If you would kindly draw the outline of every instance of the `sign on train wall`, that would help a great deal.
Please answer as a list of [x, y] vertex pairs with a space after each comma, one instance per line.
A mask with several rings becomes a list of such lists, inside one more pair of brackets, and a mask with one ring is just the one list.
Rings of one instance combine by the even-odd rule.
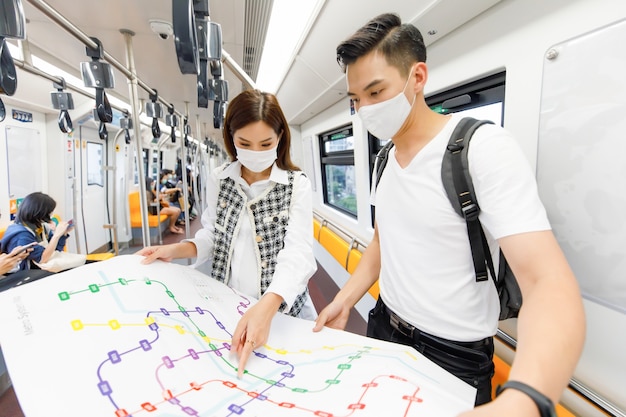
[[617, 47], [626, 39], [626, 19], [616, 23], [553, 46], [546, 51], [542, 89], [537, 162], [537, 177], [540, 194], [556, 236], [579, 282], [584, 297], [587, 317], [587, 336], [584, 351], [575, 373], [576, 378], [621, 408], [626, 408], [623, 388], [626, 384], [626, 372], [623, 359], [623, 347], [626, 341], [622, 323], [626, 320], [626, 281], [623, 274], [626, 269], [626, 217], [623, 212], [626, 205], [626, 117], [626, 49]]
[[16, 126], [6, 126], [6, 133], [7, 159], [7, 175], [9, 196], [11, 200], [20, 199], [33, 192], [42, 190], [42, 163], [41, 159], [42, 151], [42, 140], [40, 132], [35, 129]]
[[585, 297], [626, 314], [626, 281], [623, 276], [626, 269], [626, 217], [624, 213], [626, 205], [626, 118], [626, 49], [613, 47], [619, 39], [626, 40], [626, 20], [555, 46], [547, 51], [544, 68], [538, 153], [537, 174], [540, 192], [559, 242], [576, 274]]

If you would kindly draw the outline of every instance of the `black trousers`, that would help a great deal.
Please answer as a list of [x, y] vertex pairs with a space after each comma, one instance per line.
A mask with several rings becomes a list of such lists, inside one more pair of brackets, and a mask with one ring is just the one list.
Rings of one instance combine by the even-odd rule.
[[379, 296], [376, 306], [369, 313], [367, 332], [368, 337], [399, 343], [413, 347], [427, 358], [477, 389], [475, 405], [479, 405], [491, 401], [491, 379], [494, 373], [493, 355], [494, 351], [493, 338], [489, 337], [475, 342], [455, 342], [425, 333], [407, 323], [390, 310]]

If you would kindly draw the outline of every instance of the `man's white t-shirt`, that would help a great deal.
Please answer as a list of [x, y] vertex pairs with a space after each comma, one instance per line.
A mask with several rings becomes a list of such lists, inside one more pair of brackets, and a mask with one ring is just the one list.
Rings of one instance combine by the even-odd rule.
[[[381, 252], [380, 294], [387, 306], [398, 315], [422, 331], [451, 340], [462, 341], [475, 341], [495, 334], [498, 325], [499, 303], [493, 280], [476, 282], [466, 224], [463, 218], [455, 212], [444, 189], [441, 177], [442, 160], [450, 135], [462, 117], [454, 114], [443, 129], [421, 150], [406, 167], [401, 168], [395, 157], [395, 148], [390, 152], [387, 165], [377, 187], [372, 193], [372, 202], [375, 206]], [[468, 153], [470, 173], [481, 210], [479, 217], [491, 246], [492, 255], [497, 271], [498, 251], [496, 239], [515, 234], [551, 229], [545, 210], [539, 198], [534, 175], [519, 146], [508, 132], [496, 125], [483, 125], [473, 134]]]

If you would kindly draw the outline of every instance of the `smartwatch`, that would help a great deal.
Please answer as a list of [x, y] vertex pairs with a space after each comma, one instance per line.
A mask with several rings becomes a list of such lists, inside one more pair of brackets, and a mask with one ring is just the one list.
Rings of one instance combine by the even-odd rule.
[[508, 388], [517, 390], [522, 392], [529, 396], [535, 403], [539, 410], [541, 417], [557, 417], [554, 404], [551, 399], [530, 386], [524, 383], [517, 381], [508, 381], [503, 385], [496, 388], [496, 397], [503, 391]]

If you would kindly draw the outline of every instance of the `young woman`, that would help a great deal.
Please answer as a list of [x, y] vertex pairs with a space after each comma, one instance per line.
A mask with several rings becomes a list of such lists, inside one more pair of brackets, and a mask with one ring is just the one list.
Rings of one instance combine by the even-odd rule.
[[179, 226], [185, 226], [185, 214], [179, 202], [183, 194], [182, 191], [182, 183], [179, 181], [177, 182], [173, 171], [169, 169], [162, 169], [160, 175], [160, 192], [165, 200], [168, 201], [169, 205], [173, 207], [178, 208], [180, 212], [176, 224]]
[[241, 318], [233, 334], [231, 350], [240, 356], [238, 371], [241, 378], [247, 360], [253, 349], [264, 345], [268, 338], [271, 321], [277, 311], [307, 319], [315, 319], [316, 313], [308, 294], [307, 282], [317, 268], [312, 249], [312, 213], [310, 180], [292, 163], [289, 155], [290, 145], [290, 130], [275, 95], [248, 89], [233, 99], [229, 104], [224, 123], [223, 134], [225, 147], [232, 160], [214, 171], [206, 188], [208, 207], [202, 215], [202, 227], [194, 238], [177, 244], [145, 248], [137, 253], [146, 256], [144, 263], [150, 263], [157, 259], [169, 261], [175, 258], [197, 257], [195, 267], [209, 261], [211, 265], [211, 276], [245, 294], [260, 299]]
[[[21, 261], [18, 270], [38, 269], [32, 262], [46, 263], [55, 251], [62, 251], [69, 236], [68, 231], [73, 227], [67, 222], [59, 222], [56, 226], [51, 220], [51, 216], [56, 206], [56, 202], [49, 195], [39, 192], [35, 192], [26, 196], [19, 206], [15, 222], [8, 227], [0, 243], [1, 248], [3, 253], [10, 253], [18, 246], [34, 245], [26, 258]], [[48, 242], [45, 247], [40, 243]]]
[[[168, 216], [169, 222], [169, 232], [176, 234], [184, 234], [183, 230], [176, 226], [177, 221], [181, 212], [180, 208], [173, 206], [169, 203], [169, 199], [166, 194], [160, 193], [159, 197], [161, 201], [160, 204], [160, 213]], [[154, 184], [154, 180], [150, 177], [146, 177], [146, 190], [149, 203], [156, 203], [156, 196]], [[149, 209], [151, 214], [157, 215], [157, 211], [155, 206], [151, 206]]]

